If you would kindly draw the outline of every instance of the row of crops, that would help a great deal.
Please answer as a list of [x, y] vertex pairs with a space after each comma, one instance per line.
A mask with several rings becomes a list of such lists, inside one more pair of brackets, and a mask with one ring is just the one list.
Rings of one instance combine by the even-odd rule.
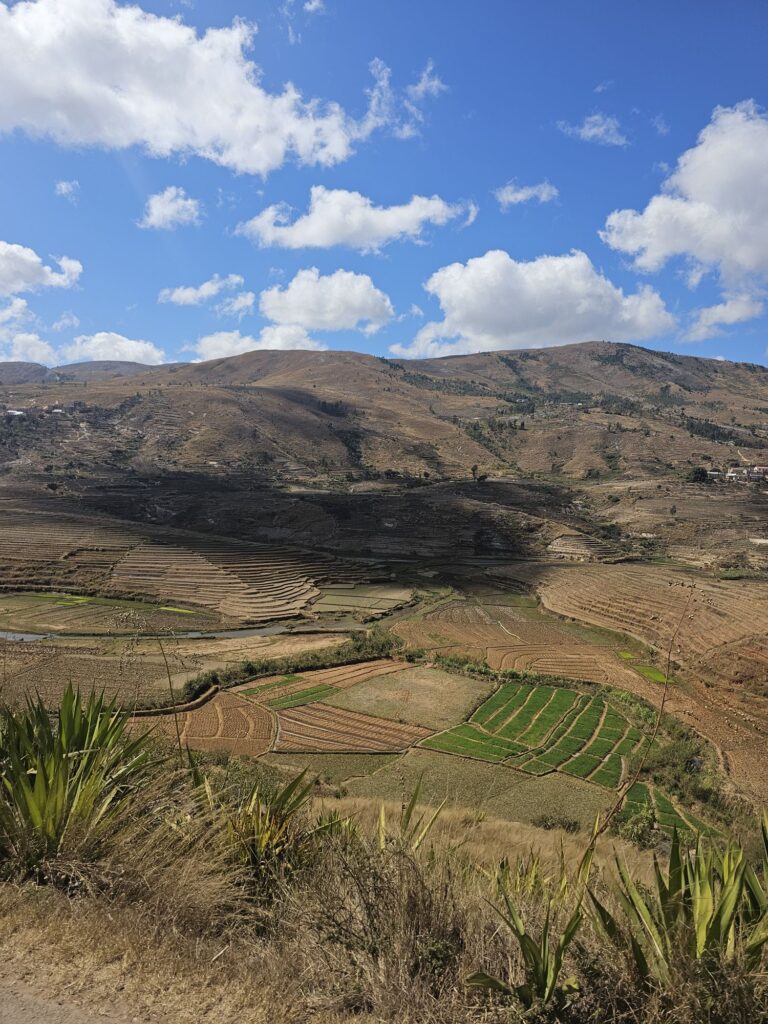
[[483, 703], [467, 722], [423, 741], [422, 745], [433, 749], [498, 763], [503, 762], [536, 776], [558, 771], [591, 781], [607, 788], [615, 788], [620, 784], [624, 769], [624, 759], [633, 753], [641, 741], [641, 733], [601, 698], [558, 687], [505, 684]]
[[657, 787], [650, 787], [642, 783], [636, 782], [629, 789], [624, 800], [624, 807], [628, 815], [633, 816], [651, 810], [660, 829], [670, 833], [675, 829], [679, 831], [691, 831], [711, 836], [718, 835], [717, 831], [686, 810], [681, 812]]
[[244, 695], [254, 697], [269, 708], [276, 711], [296, 707], [316, 701], [320, 701], [339, 692], [338, 688], [328, 684], [304, 685], [305, 681], [302, 676], [290, 675], [278, 680], [244, 690]]

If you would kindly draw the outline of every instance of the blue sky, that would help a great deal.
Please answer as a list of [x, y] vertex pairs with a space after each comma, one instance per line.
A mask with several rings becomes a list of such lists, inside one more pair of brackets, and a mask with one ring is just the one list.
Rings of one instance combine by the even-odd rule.
[[0, 5], [0, 356], [56, 363], [90, 358], [201, 359], [259, 348], [324, 347], [413, 357], [605, 338], [692, 354], [768, 362], [764, 294], [768, 280], [768, 129], [765, 64], [768, 10], [764, 2], [514, 2], [321, 0], [149, 2], [132, 7], [107, 0], [36, 0]]

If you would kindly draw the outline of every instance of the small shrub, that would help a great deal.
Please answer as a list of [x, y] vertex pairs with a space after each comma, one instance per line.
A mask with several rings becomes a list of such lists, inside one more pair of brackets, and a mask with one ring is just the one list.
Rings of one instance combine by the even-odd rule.
[[536, 827], [548, 830], [560, 829], [571, 834], [579, 832], [581, 828], [580, 820], [567, 817], [561, 817], [556, 815], [546, 814], [533, 820], [532, 824]]

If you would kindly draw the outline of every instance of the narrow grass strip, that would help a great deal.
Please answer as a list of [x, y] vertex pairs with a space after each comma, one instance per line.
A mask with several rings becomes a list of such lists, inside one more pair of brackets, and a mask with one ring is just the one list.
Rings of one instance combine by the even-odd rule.
[[266, 702], [267, 706], [273, 710], [278, 710], [290, 708], [313, 702], [334, 695], [340, 691], [337, 688], [329, 685], [321, 685], [299, 691], [283, 697], [270, 700]]

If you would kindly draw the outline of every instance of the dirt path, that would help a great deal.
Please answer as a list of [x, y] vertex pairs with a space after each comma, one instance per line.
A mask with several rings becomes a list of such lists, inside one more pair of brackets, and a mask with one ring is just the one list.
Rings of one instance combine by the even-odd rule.
[[104, 1012], [94, 1013], [86, 1011], [66, 999], [58, 996], [46, 986], [44, 980], [35, 985], [11, 978], [3, 971], [0, 975], [0, 1024], [132, 1024], [140, 1019], [117, 1011], [113, 1013], [109, 1007], [105, 1008]]

